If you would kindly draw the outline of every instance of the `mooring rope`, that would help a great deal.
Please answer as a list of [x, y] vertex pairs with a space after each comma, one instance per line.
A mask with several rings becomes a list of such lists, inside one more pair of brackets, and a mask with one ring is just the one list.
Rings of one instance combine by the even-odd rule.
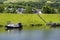
[[38, 14], [37, 14], [40, 19], [42, 19], [46, 24], [47, 22]]

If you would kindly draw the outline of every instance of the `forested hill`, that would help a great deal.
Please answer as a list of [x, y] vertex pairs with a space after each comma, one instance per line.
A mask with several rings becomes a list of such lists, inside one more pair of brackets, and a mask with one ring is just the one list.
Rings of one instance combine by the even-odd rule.
[[60, 0], [5, 0], [7, 1], [4, 0], [2, 1], [9, 2], [19, 2], [23, 1], [28, 2], [29, 1], [38, 2], [47, 1], [56, 2], [60, 2]]
[[0, 0], [0, 3], [6, 1], [8, 0]]

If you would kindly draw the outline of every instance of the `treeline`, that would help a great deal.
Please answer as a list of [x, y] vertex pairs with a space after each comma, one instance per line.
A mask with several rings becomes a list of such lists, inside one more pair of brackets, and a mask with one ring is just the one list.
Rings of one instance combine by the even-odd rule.
[[60, 3], [46, 3], [46, 1], [38, 2], [34, 2], [30, 1], [28, 2], [24, 2], [12, 3], [0, 3], [0, 13], [18, 13], [16, 12], [17, 8], [22, 8], [26, 9], [22, 12], [25, 13], [33, 13], [32, 9], [36, 11], [36, 9], [41, 9], [41, 12], [44, 13], [49, 14], [53, 14], [60, 13]]

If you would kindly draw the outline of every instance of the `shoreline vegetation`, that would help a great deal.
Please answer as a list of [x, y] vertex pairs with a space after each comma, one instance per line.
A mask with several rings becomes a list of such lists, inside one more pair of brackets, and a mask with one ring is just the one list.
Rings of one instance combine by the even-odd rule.
[[[46, 26], [46, 24], [42, 19], [41, 20], [37, 14], [11, 14], [3, 13], [5, 14], [0, 14], [0, 25], [2, 25], [4, 26], [0, 28], [0, 31], [4, 31], [5, 27], [4, 27], [8, 21], [10, 21], [14, 23], [15, 24], [21, 22], [23, 25], [23, 30], [39, 30], [44, 29], [42, 30], [47, 29], [49, 29], [47, 30], [52, 29], [48, 26]], [[51, 20], [53, 22], [60, 23], [60, 14], [39, 14], [48, 24]], [[33, 23], [34, 24], [42, 24], [42, 26], [31, 26], [29, 25]]]
[[[45, 13], [50, 14], [55, 14], [60, 13], [60, 0], [56, 1], [58, 0], [52, 1], [54, 0], [38, 0], [38, 2], [36, 1], [35, 3], [34, 0], [29, 0], [31, 1], [27, 0], [23, 1], [19, 0], [14, 0], [16, 1], [12, 0], [14, 1], [8, 0], [0, 2], [0, 6], [1, 4], [0, 9], [0, 13], [12, 13], [10, 14], [16, 13], [20, 13], [24, 14], [29, 13], [33, 14], [34, 13], [40, 13], [41, 14], [42, 13], [47, 14]], [[26, 1], [28, 2], [25, 2]]]

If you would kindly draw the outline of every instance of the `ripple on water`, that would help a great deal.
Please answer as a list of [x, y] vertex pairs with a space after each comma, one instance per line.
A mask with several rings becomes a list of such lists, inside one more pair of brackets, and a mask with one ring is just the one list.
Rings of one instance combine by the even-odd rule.
[[60, 30], [56, 29], [57, 30], [29, 30], [21, 31], [13, 30], [8, 32], [2, 33], [0, 33], [0, 40], [60, 40]]

